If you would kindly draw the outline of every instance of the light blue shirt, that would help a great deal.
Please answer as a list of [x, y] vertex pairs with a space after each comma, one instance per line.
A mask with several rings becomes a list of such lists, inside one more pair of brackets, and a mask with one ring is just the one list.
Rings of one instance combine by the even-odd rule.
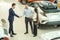
[[29, 9], [24, 9], [24, 11], [23, 16], [28, 18], [33, 16], [33, 11], [31, 7], [27, 8]]

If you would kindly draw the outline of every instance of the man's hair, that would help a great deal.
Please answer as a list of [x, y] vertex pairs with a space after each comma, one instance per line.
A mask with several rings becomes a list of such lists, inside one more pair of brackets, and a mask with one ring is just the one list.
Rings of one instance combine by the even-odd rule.
[[17, 4], [13, 3], [12, 2], [12, 6], [15, 6]]

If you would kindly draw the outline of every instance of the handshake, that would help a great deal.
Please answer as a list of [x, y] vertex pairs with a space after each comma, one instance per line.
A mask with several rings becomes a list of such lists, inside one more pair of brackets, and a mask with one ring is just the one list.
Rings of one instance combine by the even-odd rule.
[[18, 18], [24, 17], [22, 16], [18, 16]]

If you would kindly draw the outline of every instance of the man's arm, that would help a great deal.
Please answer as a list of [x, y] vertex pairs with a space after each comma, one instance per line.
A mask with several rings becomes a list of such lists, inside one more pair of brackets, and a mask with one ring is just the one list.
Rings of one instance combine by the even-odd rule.
[[20, 17], [16, 14], [15, 13], [12, 9], [10, 11], [12, 15], [13, 15], [19, 18]]
[[19, 18], [19, 16], [18, 15], [14, 13], [15, 16]]

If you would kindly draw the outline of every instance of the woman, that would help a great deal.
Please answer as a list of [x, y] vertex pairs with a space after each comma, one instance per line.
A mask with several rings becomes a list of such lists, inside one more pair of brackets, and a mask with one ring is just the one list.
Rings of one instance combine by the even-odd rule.
[[39, 20], [38, 9], [37, 10], [38, 6], [36, 5], [35, 4], [34, 11], [33, 20], [34, 32], [34, 36], [32, 37], [36, 37], [37, 35], [37, 25], [39, 24]]

